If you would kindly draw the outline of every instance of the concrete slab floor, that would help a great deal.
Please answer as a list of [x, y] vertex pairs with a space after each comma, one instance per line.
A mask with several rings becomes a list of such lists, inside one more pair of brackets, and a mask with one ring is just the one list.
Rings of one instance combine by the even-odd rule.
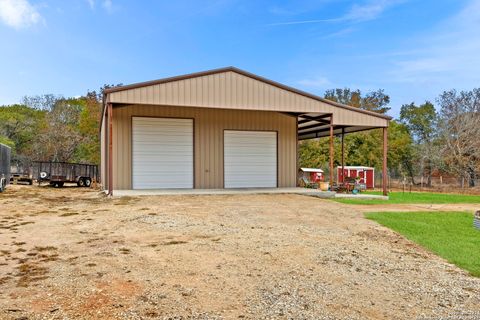
[[129, 196], [159, 195], [228, 195], [243, 194], [241, 195], [250, 194], [298, 194], [313, 195], [324, 198], [335, 198], [335, 192], [321, 191], [317, 189], [297, 188], [240, 188], [238, 189], [155, 189], [133, 190], [114, 190], [113, 193], [114, 197]]
[[378, 195], [364, 194], [340, 194], [329, 191], [322, 191], [318, 189], [301, 188], [297, 187], [298, 188], [252, 188], [230, 189], [154, 189], [132, 190], [113, 190], [113, 197], [132, 196], [143, 196], [166, 195], [228, 195], [243, 194], [241, 195], [250, 194], [298, 194], [322, 198], [351, 198], [374, 199], [381, 199], [388, 200], [388, 197]]

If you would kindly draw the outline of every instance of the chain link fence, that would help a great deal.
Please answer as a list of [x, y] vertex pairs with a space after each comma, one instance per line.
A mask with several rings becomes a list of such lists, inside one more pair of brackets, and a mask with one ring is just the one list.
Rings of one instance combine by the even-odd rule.
[[[469, 186], [469, 180], [464, 177], [444, 176], [435, 176], [431, 177], [430, 186], [428, 183], [428, 178], [425, 176], [414, 176], [414, 183], [412, 183], [411, 178], [404, 176], [390, 173], [387, 178], [389, 190], [402, 191], [408, 192], [413, 191], [449, 192], [470, 193], [480, 193], [480, 179], [474, 179], [474, 187]], [[375, 170], [375, 188], [382, 189], [382, 174], [381, 170]]]

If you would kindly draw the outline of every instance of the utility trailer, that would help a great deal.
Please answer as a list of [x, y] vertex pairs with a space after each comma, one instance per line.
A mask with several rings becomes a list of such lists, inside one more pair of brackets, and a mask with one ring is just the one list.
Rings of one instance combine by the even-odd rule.
[[55, 187], [63, 187], [65, 183], [75, 183], [80, 187], [90, 187], [93, 182], [98, 182], [98, 166], [90, 164], [71, 163], [63, 162], [51, 162], [35, 161], [33, 164], [33, 170], [39, 184], [43, 182], [48, 182]]
[[34, 180], [32, 173], [32, 169], [30, 164], [27, 163], [29, 162], [20, 162], [13, 165], [11, 165], [10, 176], [10, 184], [27, 183], [28, 185], [32, 185]]
[[11, 148], [3, 144], [0, 144], [0, 192], [3, 192], [5, 189], [10, 180], [10, 166]]

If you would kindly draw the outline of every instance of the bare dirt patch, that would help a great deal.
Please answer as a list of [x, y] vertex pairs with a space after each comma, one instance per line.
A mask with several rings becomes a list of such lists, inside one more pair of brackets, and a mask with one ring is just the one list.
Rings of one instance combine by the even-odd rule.
[[[480, 281], [391, 231], [365, 219], [357, 207], [300, 195], [249, 195], [130, 197], [108, 199], [97, 191], [78, 188], [57, 189], [32, 186], [10, 186], [0, 197], [0, 319], [43, 319], [47, 318], [114, 319], [168, 318], [181, 319], [278, 319], [396, 319], [455, 316], [468, 319], [480, 316]], [[72, 211], [79, 214], [61, 216]]]

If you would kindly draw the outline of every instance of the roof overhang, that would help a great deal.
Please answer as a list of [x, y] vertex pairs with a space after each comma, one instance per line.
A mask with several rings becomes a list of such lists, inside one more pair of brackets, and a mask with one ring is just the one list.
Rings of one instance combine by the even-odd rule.
[[299, 117], [299, 139], [318, 138], [329, 134], [330, 120], [334, 127], [335, 134], [352, 132], [382, 127], [387, 127], [391, 117], [373, 112], [337, 103], [233, 67], [228, 67], [201, 72], [111, 88], [104, 90], [104, 108], [107, 103], [112, 103], [113, 107], [129, 105], [147, 105], [233, 109], [282, 112]]
[[[299, 140], [304, 140], [320, 138], [325, 137], [330, 135], [330, 126], [332, 119], [332, 114], [306, 113], [305, 114], [301, 113], [288, 113], [297, 117], [298, 117], [297, 131]], [[364, 126], [342, 125], [333, 125], [333, 134], [335, 135], [344, 134], [368, 130], [379, 128], [376, 126]]]

